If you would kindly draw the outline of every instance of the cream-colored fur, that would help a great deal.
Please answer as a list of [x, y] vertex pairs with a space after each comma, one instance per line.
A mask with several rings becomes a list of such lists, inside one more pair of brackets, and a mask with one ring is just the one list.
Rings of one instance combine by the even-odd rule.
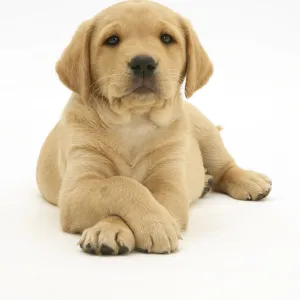
[[[181, 100], [180, 87], [186, 77], [185, 93], [188, 98], [209, 80], [213, 70], [212, 65], [190, 24], [184, 19], [169, 9], [150, 1], [128, 1], [110, 7], [81, 25], [58, 62], [56, 68], [59, 78], [73, 93], [65, 109], [61, 119], [48, 136], [41, 150], [37, 168], [37, 182], [41, 193], [48, 202], [59, 206], [62, 230], [72, 233], [83, 233], [79, 244], [85, 252], [101, 254], [121, 254], [137, 249], [144, 252], [169, 253], [177, 250], [180, 231], [186, 228], [188, 221], [188, 209], [191, 202], [199, 198], [207, 188], [205, 168], [213, 178], [213, 189], [237, 199], [248, 200], [260, 200], [268, 194], [271, 188], [271, 182], [266, 176], [239, 168], [224, 146], [217, 128], [193, 106]], [[137, 93], [132, 87], [132, 76], [127, 63], [136, 55], [149, 55], [157, 61], [152, 93]], [[115, 46], [109, 46], [105, 41], [111, 36], [118, 36], [121, 41]], [[161, 34], [169, 34], [175, 41], [165, 45], [160, 38]]]

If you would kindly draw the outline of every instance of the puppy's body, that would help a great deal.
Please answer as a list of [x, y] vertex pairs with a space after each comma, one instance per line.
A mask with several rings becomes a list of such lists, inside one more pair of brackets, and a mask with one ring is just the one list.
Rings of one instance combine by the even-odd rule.
[[[186, 173], [184, 180], [187, 191], [188, 201], [191, 202], [199, 198], [203, 191], [205, 180], [205, 175], [200, 148], [194, 130], [194, 126], [191, 126], [191, 118], [189, 114], [194, 110], [199, 116], [197, 125], [201, 128], [201, 123], [206, 121], [201, 118], [201, 114], [190, 103], [184, 102], [183, 120], [172, 126], [175, 128], [159, 128], [152, 121], [142, 116], [137, 116], [131, 123], [124, 125], [119, 125], [111, 129], [104, 129], [100, 127], [96, 129], [92, 125], [99, 122], [97, 113], [94, 114], [95, 121], [91, 123], [91, 119], [87, 120], [93, 127], [83, 123], [82, 126], [86, 126], [88, 137], [91, 150], [100, 151], [111, 161], [111, 168], [109, 176], [114, 176], [118, 175], [130, 177], [143, 184], [145, 179], [149, 174], [151, 169], [158, 163], [157, 154], [159, 152], [162, 158], [170, 158], [169, 151], [172, 151], [172, 144], [176, 141], [182, 147], [183, 159], [183, 166], [178, 166], [181, 172]], [[70, 101], [68, 107], [62, 120], [56, 125], [47, 138], [41, 151], [37, 172], [38, 183], [46, 200], [53, 204], [58, 205], [58, 195], [61, 184], [66, 168], [68, 157], [68, 151], [74, 146], [68, 135], [69, 130], [65, 120], [73, 106], [80, 108], [80, 114], [89, 114], [89, 112], [85, 112], [85, 107], [77, 104], [75, 94]], [[82, 139], [85, 139], [84, 130], [82, 134]], [[102, 168], [100, 160], [98, 166]], [[206, 126], [211, 126], [207, 121]], [[93, 136], [90, 133], [94, 131]], [[187, 124], [182, 125], [181, 122]]]
[[[186, 75], [186, 97], [190, 96], [206, 83], [212, 73], [212, 65], [189, 24], [174, 12], [154, 3], [146, 1], [129, 1], [110, 8], [80, 26], [71, 43], [66, 49], [57, 65], [57, 71], [62, 81], [74, 92], [63, 114], [62, 118], [49, 135], [41, 151], [37, 169], [37, 182], [43, 196], [50, 202], [60, 207], [62, 229], [68, 232], [82, 233], [81, 246], [86, 252], [108, 254], [123, 254], [136, 248], [146, 252], [167, 253], [177, 250], [180, 230], [187, 227], [189, 204], [200, 197], [205, 189], [206, 178], [204, 166], [213, 177], [213, 186], [216, 191], [226, 193], [237, 199], [248, 199], [259, 200], [270, 192], [270, 180], [261, 174], [240, 169], [225, 149], [217, 129], [194, 107], [181, 99], [179, 88]], [[146, 21], [151, 19], [151, 27]]]

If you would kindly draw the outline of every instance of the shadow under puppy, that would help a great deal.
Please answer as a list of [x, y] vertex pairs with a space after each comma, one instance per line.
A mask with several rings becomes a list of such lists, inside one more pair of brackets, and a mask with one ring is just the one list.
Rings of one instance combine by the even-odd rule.
[[[262, 174], [241, 169], [226, 150], [216, 127], [194, 107], [180, 98], [180, 87], [186, 77], [185, 93], [187, 98], [207, 83], [214, 69], [189, 22], [168, 8], [150, 1], [128, 1], [109, 7], [80, 26], [55, 67], [60, 79], [73, 92], [60, 120], [48, 136], [41, 150], [37, 168], [37, 182], [41, 193], [46, 200], [60, 207], [60, 220], [63, 231], [74, 233], [82, 233], [80, 245], [85, 252], [99, 254], [124, 254], [135, 249], [149, 253], [170, 253], [177, 250], [181, 231], [187, 227], [189, 205], [208, 190], [207, 185], [212, 184], [214, 190], [242, 200], [259, 200], [268, 195], [271, 189], [271, 181]], [[206, 168], [212, 179], [207, 181]]]

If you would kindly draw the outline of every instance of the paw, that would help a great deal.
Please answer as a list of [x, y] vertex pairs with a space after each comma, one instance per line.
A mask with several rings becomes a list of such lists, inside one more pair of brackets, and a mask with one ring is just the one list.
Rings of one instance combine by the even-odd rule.
[[144, 216], [142, 223], [137, 223], [131, 228], [133, 229], [136, 241], [136, 250], [140, 252], [147, 253], [167, 254], [174, 252], [178, 250], [178, 239], [181, 238], [179, 226], [175, 219], [171, 217], [171, 216], [165, 208], [162, 214], [156, 214], [154, 213]]
[[[135, 239], [132, 232], [125, 223], [121, 219], [120, 222], [114, 222], [110, 217], [107, 221], [105, 220], [101, 221], [94, 226], [85, 230], [82, 234], [79, 244], [82, 250], [87, 253], [91, 254], [114, 255], [118, 255], [125, 254], [133, 250], [135, 246]], [[117, 216], [112, 218], [118, 218]]]
[[241, 200], [252, 200], [257, 201], [262, 199], [266, 197], [270, 192], [272, 187], [272, 183], [270, 179], [266, 176], [257, 172], [244, 170], [237, 167], [234, 167], [225, 172], [221, 179], [214, 187], [215, 190], [225, 193], [229, 195], [233, 198]]
[[206, 194], [212, 190], [213, 181], [212, 180], [212, 176], [210, 175], [209, 174], [207, 170], [206, 169], [205, 176], [205, 182], [203, 190], [201, 195], [200, 198], [203, 198]]

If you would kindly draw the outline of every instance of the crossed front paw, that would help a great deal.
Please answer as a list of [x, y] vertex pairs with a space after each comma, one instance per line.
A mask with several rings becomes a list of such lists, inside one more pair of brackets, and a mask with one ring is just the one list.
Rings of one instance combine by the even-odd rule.
[[135, 240], [134, 236], [132, 232], [127, 226], [127, 225], [121, 222], [113, 222], [113, 218], [117, 218], [118, 217], [113, 217], [108, 221], [105, 220], [101, 221], [94, 226], [83, 231], [79, 244], [82, 250], [87, 253], [91, 254], [110, 255], [118, 255], [125, 254], [131, 251], [135, 248]]
[[178, 250], [178, 239], [181, 238], [179, 225], [175, 219], [169, 214], [167, 210], [163, 209], [160, 213], [151, 213], [144, 217], [142, 223], [134, 222], [132, 227], [131, 227], [134, 233], [136, 241], [136, 250], [145, 253], [169, 254]]

